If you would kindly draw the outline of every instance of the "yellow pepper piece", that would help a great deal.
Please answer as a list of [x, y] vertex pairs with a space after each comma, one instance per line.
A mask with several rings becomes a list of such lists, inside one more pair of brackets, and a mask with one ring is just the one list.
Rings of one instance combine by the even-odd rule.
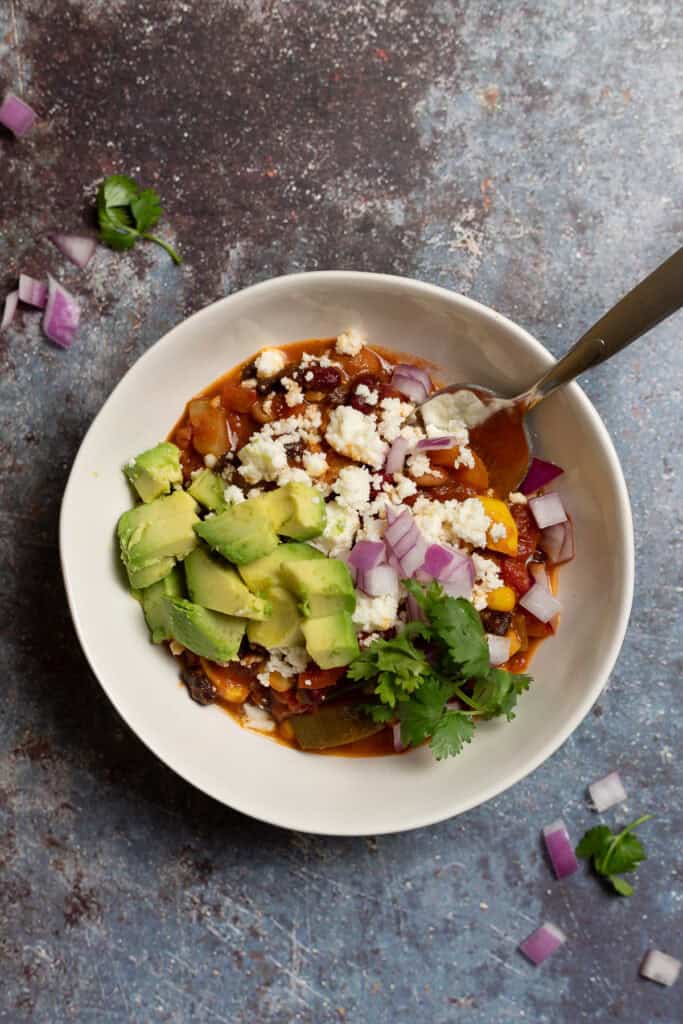
[[[518, 532], [516, 524], [507, 506], [501, 500], [485, 496], [479, 496], [479, 500], [483, 506], [486, 514], [492, 521], [487, 533], [487, 545], [490, 549], [513, 557], [517, 555], [518, 549]], [[496, 538], [491, 534], [497, 524], [504, 527], [506, 531], [504, 537]]]
[[512, 657], [521, 649], [521, 640], [517, 633], [514, 629], [510, 629], [506, 635], [506, 636], [510, 641], [510, 657]]
[[487, 604], [489, 609], [502, 612], [508, 612], [514, 609], [516, 601], [516, 596], [513, 589], [506, 586], [501, 586], [488, 593], [487, 598]]

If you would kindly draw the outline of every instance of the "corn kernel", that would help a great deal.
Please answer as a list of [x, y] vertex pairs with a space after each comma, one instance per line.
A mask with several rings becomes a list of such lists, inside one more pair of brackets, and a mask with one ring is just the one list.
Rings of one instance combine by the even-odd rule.
[[245, 684], [235, 683], [226, 683], [218, 689], [220, 698], [227, 702], [232, 703], [241, 704], [245, 702], [249, 694], [249, 688]]
[[291, 724], [287, 719], [280, 724], [279, 729], [280, 734], [283, 739], [290, 741], [294, 739], [294, 732], [293, 728]]
[[511, 588], [506, 586], [501, 586], [488, 593], [487, 598], [487, 604], [490, 609], [502, 612], [508, 612], [514, 610], [516, 599], [515, 591]]
[[513, 657], [521, 648], [521, 640], [515, 629], [510, 629], [505, 636], [510, 640], [510, 657]]
[[293, 679], [285, 677], [280, 672], [274, 671], [269, 674], [269, 683], [271, 688], [278, 692], [285, 692], [291, 689], [293, 685]]

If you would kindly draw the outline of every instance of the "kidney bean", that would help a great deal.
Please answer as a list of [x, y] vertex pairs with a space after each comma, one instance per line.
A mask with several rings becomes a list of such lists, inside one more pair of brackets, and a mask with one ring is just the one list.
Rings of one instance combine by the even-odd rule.
[[489, 609], [486, 609], [480, 612], [481, 620], [485, 630], [491, 634], [499, 636], [505, 636], [512, 624], [512, 614], [509, 612], [501, 612]]
[[342, 378], [341, 370], [336, 366], [326, 367], [316, 365], [305, 368], [301, 368], [296, 371], [295, 378], [300, 384], [308, 390], [326, 392], [330, 392], [337, 388], [341, 382]]

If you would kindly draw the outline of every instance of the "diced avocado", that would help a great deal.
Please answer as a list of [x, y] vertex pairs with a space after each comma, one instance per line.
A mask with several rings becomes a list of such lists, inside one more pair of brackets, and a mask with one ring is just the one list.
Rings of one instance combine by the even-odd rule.
[[169, 610], [169, 631], [173, 639], [189, 650], [198, 655], [219, 663], [226, 663], [236, 658], [245, 629], [245, 620], [213, 611], [181, 598], [166, 598]]
[[147, 625], [154, 643], [160, 643], [165, 640], [171, 639], [169, 607], [166, 597], [183, 597], [183, 584], [181, 571], [175, 566], [166, 577], [143, 590], [140, 597]]
[[342, 610], [352, 612], [356, 605], [356, 596], [354, 586], [347, 565], [342, 561], [335, 559], [326, 559], [320, 562], [303, 561], [290, 563], [282, 566], [282, 573], [285, 584], [299, 600], [302, 614], [308, 618], [315, 618], [329, 615]]
[[320, 668], [325, 669], [341, 667], [350, 663], [359, 653], [357, 638], [351, 615], [348, 611], [339, 611], [333, 614], [303, 621], [301, 626], [307, 650], [310, 656]]
[[172, 484], [182, 484], [183, 477], [180, 462], [180, 450], [171, 442], [163, 442], [142, 453], [124, 467], [124, 473], [144, 502], [150, 502], [171, 490]]
[[239, 572], [242, 578], [251, 591], [255, 593], [267, 593], [271, 587], [284, 586], [284, 581], [281, 571], [282, 566], [290, 561], [315, 560], [325, 559], [325, 555], [308, 544], [292, 542], [279, 545], [271, 554], [248, 563], [239, 566]]
[[160, 497], [146, 504], [136, 506], [121, 515], [117, 525], [117, 530], [122, 560], [128, 572], [131, 586], [138, 589], [150, 585], [167, 574], [173, 566], [168, 564], [168, 559], [182, 559], [196, 547], [198, 541], [192, 526], [199, 523], [196, 513], [197, 505], [192, 497], [183, 490], [178, 490], [167, 496]]
[[189, 596], [192, 601], [209, 609], [231, 615], [260, 620], [268, 618], [271, 612], [271, 607], [268, 601], [253, 595], [240, 578], [235, 569], [212, 554], [201, 544], [185, 559], [184, 566]]
[[283, 588], [275, 586], [268, 591], [268, 599], [272, 608], [272, 614], [267, 620], [258, 622], [254, 621], [247, 623], [247, 635], [250, 642], [260, 645], [269, 649], [275, 647], [285, 647], [303, 643], [303, 635], [301, 631], [300, 618], [295, 600], [289, 592]]
[[222, 512], [227, 506], [224, 496], [225, 484], [220, 477], [209, 469], [203, 469], [194, 478], [187, 492], [204, 507], [215, 512]]
[[290, 537], [297, 540], [306, 540], [320, 535], [324, 531], [326, 519], [325, 503], [319, 490], [302, 483], [289, 483], [280, 489], [287, 493], [292, 505], [291, 515], [282, 523], [278, 531], [281, 535]]
[[279, 542], [276, 532], [264, 514], [252, 500], [247, 500], [199, 523], [195, 527], [196, 533], [212, 548], [229, 560], [237, 564], [247, 563], [268, 554], [276, 548]]
[[351, 704], [332, 704], [321, 707], [312, 713], [293, 716], [289, 720], [298, 744], [305, 750], [319, 750], [348, 744], [375, 734], [384, 728], [383, 724], [374, 722]]
[[281, 527], [292, 515], [294, 508], [292, 499], [286, 487], [279, 487], [261, 494], [251, 500], [268, 519], [276, 533], [281, 533]]

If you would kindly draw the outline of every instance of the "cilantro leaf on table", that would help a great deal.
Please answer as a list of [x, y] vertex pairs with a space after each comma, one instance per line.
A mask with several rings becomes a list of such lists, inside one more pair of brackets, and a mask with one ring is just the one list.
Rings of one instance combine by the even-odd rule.
[[134, 180], [124, 175], [113, 175], [104, 180], [98, 191], [97, 198], [97, 213], [100, 232], [100, 240], [115, 250], [124, 250], [132, 248], [139, 239], [149, 240], [161, 246], [171, 257], [176, 264], [181, 264], [181, 257], [167, 242], [148, 231], [158, 222], [163, 212], [157, 193], [151, 189], [141, 190]]
[[653, 816], [646, 814], [628, 825], [620, 833], [614, 834], [606, 825], [597, 826], [589, 830], [580, 841], [575, 850], [577, 857], [591, 860], [596, 873], [605, 879], [620, 895], [629, 896], [633, 894], [633, 887], [618, 875], [634, 871], [639, 863], [648, 858], [639, 838], [633, 834], [633, 830]]

